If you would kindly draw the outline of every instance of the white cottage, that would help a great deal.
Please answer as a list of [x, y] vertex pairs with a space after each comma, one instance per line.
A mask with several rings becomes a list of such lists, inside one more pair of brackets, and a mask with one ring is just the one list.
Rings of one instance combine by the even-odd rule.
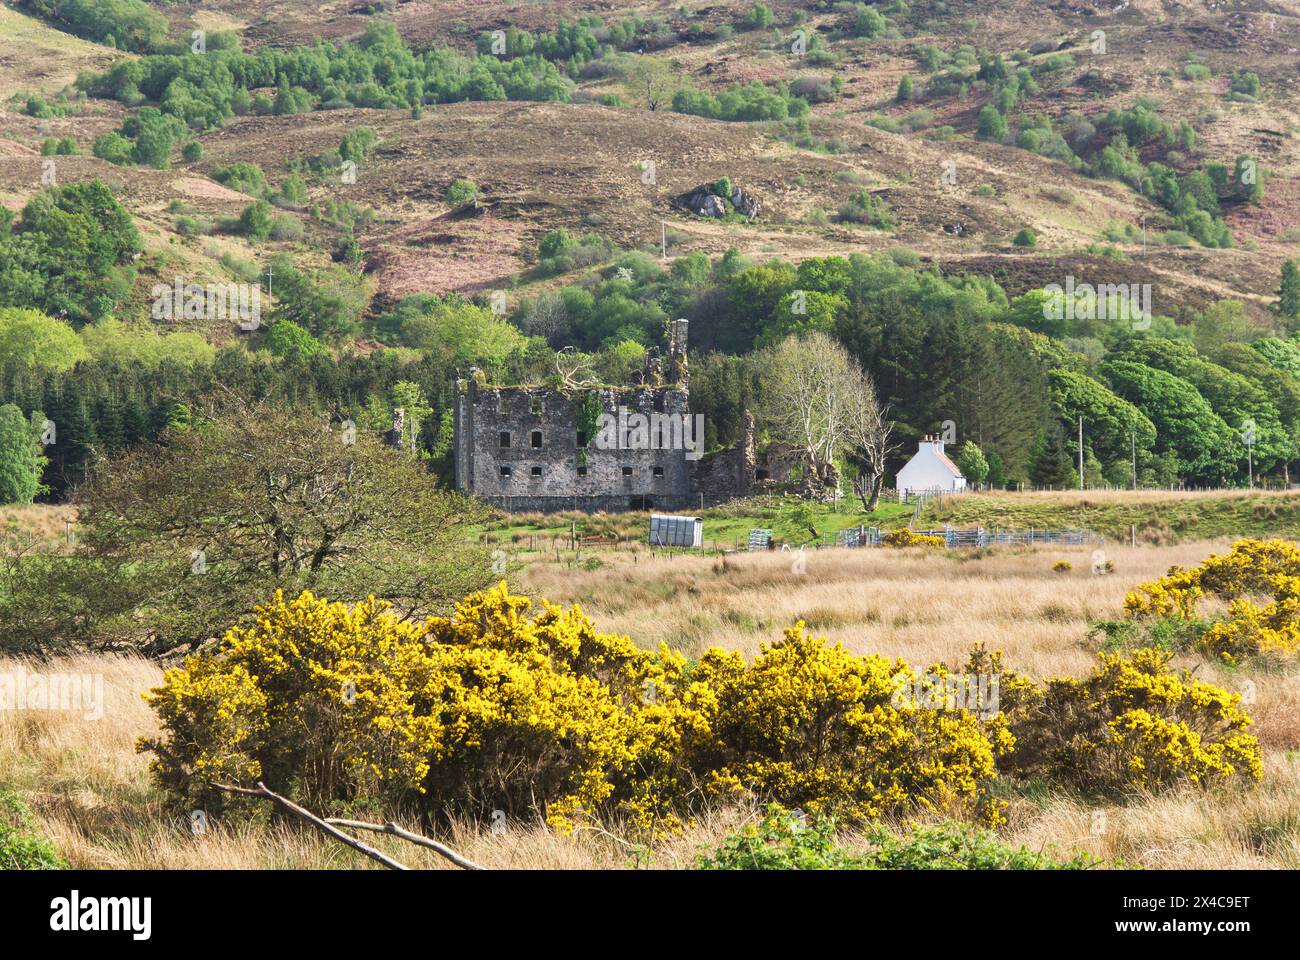
[[957, 467], [944, 453], [944, 441], [937, 436], [924, 436], [918, 443], [918, 451], [897, 474], [896, 487], [900, 494], [935, 493], [950, 493], [965, 490], [966, 480]]

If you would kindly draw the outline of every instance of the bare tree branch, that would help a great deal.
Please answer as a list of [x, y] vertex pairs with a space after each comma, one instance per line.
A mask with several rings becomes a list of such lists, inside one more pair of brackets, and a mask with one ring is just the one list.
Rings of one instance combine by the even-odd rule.
[[341, 831], [281, 795], [269, 790], [260, 780], [255, 789], [210, 782], [212, 788], [231, 793], [258, 797], [271, 800], [296, 816], [305, 820], [335, 839], [394, 870], [409, 870], [410, 868]]
[[408, 831], [389, 821], [382, 824], [334, 818], [328, 818], [325, 822], [329, 824], [347, 828], [389, 834], [435, 851], [450, 861], [467, 870], [482, 870], [486, 868], [464, 857], [445, 845], [428, 837]]

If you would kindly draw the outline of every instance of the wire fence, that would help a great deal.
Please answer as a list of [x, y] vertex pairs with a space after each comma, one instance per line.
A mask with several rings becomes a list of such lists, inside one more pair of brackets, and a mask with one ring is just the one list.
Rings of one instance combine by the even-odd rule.
[[[948, 528], [925, 530], [912, 530], [913, 534], [942, 538], [947, 548], [981, 548], [999, 545], [1081, 545], [1106, 542], [1104, 536], [1080, 529], [1044, 529], [1032, 527], [1020, 530], [1008, 530], [977, 528], [960, 529]], [[858, 527], [825, 534], [813, 545], [817, 548], [857, 548], [881, 546], [886, 532], [878, 527]], [[756, 549], [751, 539], [750, 550]]]

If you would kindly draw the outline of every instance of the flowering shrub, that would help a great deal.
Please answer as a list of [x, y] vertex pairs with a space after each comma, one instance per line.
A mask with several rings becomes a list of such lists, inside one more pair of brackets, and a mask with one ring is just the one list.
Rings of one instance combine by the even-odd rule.
[[[1199, 642], [1205, 651], [1229, 663], [1251, 656], [1288, 656], [1300, 651], [1300, 548], [1288, 541], [1243, 539], [1235, 542], [1227, 556], [1211, 555], [1199, 566], [1188, 571], [1173, 567], [1165, 577], [1139, 586], [1126, 596], [1125, 611], [1133, 619], [1177, 618], [1188, 622], [1197, 619], [1197, 604], [1207, 596], [1228, 602], [1228, 615], [1202, 632]], [[1268, 598], [1268, 602], [1258, 605], [1254, 600]]]
[[901, 548], [915, 546], [942, 548], [946, 546], [946, 542], [943, 537], [915, 533], [909, 528], [904, 527], [890, 532], [882, 538], [882, 542], [888, 546]]
[[238, 801], [213, 790], [210, 781], [265, 782], [272, 788], [326, 813], [364, 804], [417, 811], [430, 818], [456, 813], [484, 819], [498, 807], [517, 818], [539, 810], [556, 829], [567, 830], [583, 819], [621, 818], [653, 838], [681, 828], [710, 800], [747, 796], [862, 823], [917, 812], [1001, 822], [1001, 804], [988, 796], [999, 767], [1078, 782], [1101, 780], [1150, 787], [1178, 781], [1205, 782], [1241, 772], [1258, 776], [1260, 754], [1233, 697], [1214, 687], [1173, 677], [1154, 652], [1106, 659], [1093, 679], [1050, 681], [1046, 688], [1002, 670], [999, 655], [977, 651], [967, 669], [999, 678], [1001, 709], [968, 708], [945, 695], [929, 705], [928, 687], [948, 692], [950, 675], [941, 665], [919, 674], [902, 660], [856, 655], [793, 626], [749, 664], [739, 654], [711, 648], [695, 664], [665, 647], [643, 652], [627, 637], [600, 633], [577, 606], [567, 609], [509, 594], [505, 584], [464, 598], [451, 615], [417, 623], [400, 620], [374, 598], [350, 607], [304, 594], [291, 601], [277, 594], [248, 629], [231, 629], [217, 649], [194, 656], [147, 696], [161, 719], [162, 735], [142, 741], [154, 776], [179, 806], [216, 812]]
[[989, 822], [998, 822], [1000, 810], [984, 796], [983, 787], [994, 777], [997, 754], [1010, 749], [1012, 743], [997, 719], [983, 725], [971, 710], [918, 709], [898, 698], [898, 690], [915, 686], [918, 676], [905, 662], [878, 656], [860, 657], [808, 635], [796, 623], [777, 644], [767, 645], [749, 667], [740, 655], [712, 649], [702, 657], [692, 679], [710, 692], [707, 721], [711, 737], [695, 745], [691, 766], [703, 775], [706, 788], [713, 792], [751, 792], [811, 811], [833, 811], [863, 821], [913, 808], [935, 811], [974, 812]]
[[577, 817], [615, 813], [654, 833], [678, 828], [707, 797], [750, 791], [788, 803], [868, 818], [909, 809], [974, 811], [993, 819], [993, 807], [981, 805], [981, 787], [994, 775], [995, 752], [1010, 746], [1004, 734], [989, 737], [973, 714], [895, 708], [890, 701], [898, 675], [912, 676], [908, 665], [878, 657], [860, 658], [793, 628], [749, 665], [737, 654], [711, 650], [691, 669], [678, 653], [641, 651], [627, 638], [599, 633], [577, 606], [568, 610], [510, 595], [504, 585], [463, 599], [452, 616], [417, 624], [400, 621], [374, 599], [350, 607], [304, 594], [291, 602], [279, 595], [259, 611], [255, 626], [229, 631], [218, 651], [192, 658], [149, 695], [165, 734], [142, 742], [157, 781], [181, 804], [219, 810], [224, 802], [208, 781], [265, 782], [323, 810], [363, 800], [484, 816], [495, 807], [520, 815], [539, 805], [554, 826], [569, 828]]
[[1070, 572], [1073, 568], [1071, 561], [1061, 560], [1057, 560], [1052, 567], [1053, 571], [1063, 574]]
[[[1252, 721], [1240, 708], [1240, 696], [1168, 670], [1171, 654], [1150, 647], [1128, 656], [1102, 652], [1096, 672], [1082, 679], [1055, 678], [1040, 687], [1016, 675], [1001, 677], [1001, 706], [1017, 748], [999, 763], [1005, 772], [1067, 784], [1089, 793], [1122, 793], [1135, 790], [1151, 791], [1179, 783], [1203, 785], [1236, 778], [1261, 779], [1262, 757], [1257, 740], [1245, 732]], [[989, 656], [987, 667], [1001, 671], [1000, 657]]]

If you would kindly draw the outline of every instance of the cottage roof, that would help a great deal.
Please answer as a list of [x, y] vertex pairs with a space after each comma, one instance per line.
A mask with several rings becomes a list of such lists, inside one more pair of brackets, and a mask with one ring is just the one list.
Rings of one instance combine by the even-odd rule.
[[963, 476], [960, 470], [947, 456], [942, 450], [935, 449], [934, 453], [939, 462], [947, 468], [954, 476], [958, 477]]

